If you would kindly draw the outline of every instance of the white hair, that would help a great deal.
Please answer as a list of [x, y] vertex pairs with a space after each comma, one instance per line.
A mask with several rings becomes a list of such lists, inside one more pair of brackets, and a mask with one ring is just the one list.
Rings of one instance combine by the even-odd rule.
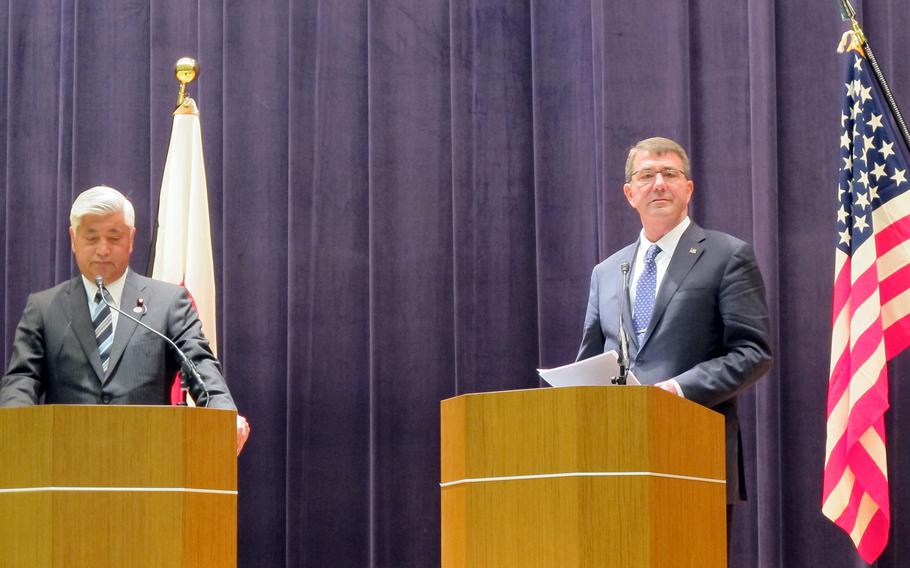
[[112, 187], [104, 186], [96, 186], [82, 192], [73, 203], [70, 214], [70, 223], [74, 232], [78, 227], [84, 215], [104, 215], [123, 211], [126, 224], [130, 227], [135, 227], [135, 211], [130, 201], [120, 192]]

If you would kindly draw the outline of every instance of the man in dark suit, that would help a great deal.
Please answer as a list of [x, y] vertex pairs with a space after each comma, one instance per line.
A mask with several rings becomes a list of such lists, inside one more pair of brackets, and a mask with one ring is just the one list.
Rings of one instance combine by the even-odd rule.
[[[625, 197], [641, 218], [642, 230], [639, 239], [594, 267], [579, 360], [611, 350], [619, 351], [618, 326], [620, 309], [629, 342], [630, 369], [642, 384], [651, 384], [715, 410], [725, 416], [727, 505], [745, 498], [739, 424], [735, 396], [766, 373], [770, 366], [769, 319], [761, 277], [752, 246], [727, 234], [702, 229], [688, 218], [688, 205], [694, 188], [686, 151], [674, 141], [664, 138], [649, 138], [632, 147], [626, 163]], [[631, 266], [628, 298], [623, 292], [622, 264]]]
[[[37, 404], [42, 400], [49, 404], [131, 404], [168, 405], [171, 380], [180, 368], [179, 355], [159, 337], [114, 311], [107, 309], [101, 301], [95, 279], [100, 276], [109, 292], [108, 301], [173, 340], [196, 366], [205, 386], [191, 384], [191, 392], [198, 401], [208, 392], [208, 407], [235, 409], [235, 405], [221, 372], [220, 366], [202, 332], [200, 319], [185, 288], [135, 274], [128, 268], [135, 232], [135, 215], [132, 205], [121, 193], [111, 187], [99, 186], [79, 194], [71, 209], [69, 233], [73, 252], [81, 274], [52, 288], [30, 295], [16, 331], [9, 368], [0, 381], [0, 406], [21, 406]], [[237, 416], [237, 454], [249, 436], [249, 425], [243, 417]]]

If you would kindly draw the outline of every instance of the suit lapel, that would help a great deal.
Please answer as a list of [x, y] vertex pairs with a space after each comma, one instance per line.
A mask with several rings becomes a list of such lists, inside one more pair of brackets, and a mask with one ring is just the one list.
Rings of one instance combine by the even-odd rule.
[[646, 333], [642, 342], [642, 347], [647, 343], [654, 330], [658, 325], [671, 299], [686, 276], [704, 252], [704, 242], [706, 237], [703, 230], [693, 222], [682, 235], [675, 250], [661, 284], [655, 302], [654, 310]]
[[[121, 314], [118, 318], [108, 366], [109, 372], [108, 379], [113, 375], [113, 371], [117, 366], [133, 334], [138, 326], [135, 322]], [[137, 305], [137, 300], [145, 287], [131, 270], [127, 275], [120, 304], [117, 308], [129, 313], [130, 307]], [[137, 319], [141, 319], [144, 314], [133, 314]]]
[[103, 382], [104, 378], [97, 342], [91, 320], [91, 315], [89, 311], [85, 288], [81, 275], [71, 280], [66, 290], [70, 300], [64, 304], [65, 316], [70, 323], [72, 329], [83, 350], [88, 361], [98, 378], [99, 382]]

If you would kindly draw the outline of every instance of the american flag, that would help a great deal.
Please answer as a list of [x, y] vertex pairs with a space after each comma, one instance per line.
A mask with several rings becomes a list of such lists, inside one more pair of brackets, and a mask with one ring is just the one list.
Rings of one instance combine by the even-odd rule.
[[890, 522], [884, 415], [889, 406], [887, 362], [910, 344], [910, 199], [907, 159], [866, 58], [853, 49], [849, 53], [840, 145], [842, 161], [838, 184], [837, 237], [833, 296], [832, 341], [827, 407], [827, 433], [822, 512], [850, 535], [860, 556], [869, 564], [876, 560], [887, 545]]

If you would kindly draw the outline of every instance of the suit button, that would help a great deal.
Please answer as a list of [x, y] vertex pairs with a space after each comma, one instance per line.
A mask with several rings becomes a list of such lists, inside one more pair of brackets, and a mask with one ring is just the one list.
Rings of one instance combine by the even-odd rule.
[[112, 398], [110, 394], [106, 393], [102, 395], [101, 402], [104, 404], [110, 404]]

